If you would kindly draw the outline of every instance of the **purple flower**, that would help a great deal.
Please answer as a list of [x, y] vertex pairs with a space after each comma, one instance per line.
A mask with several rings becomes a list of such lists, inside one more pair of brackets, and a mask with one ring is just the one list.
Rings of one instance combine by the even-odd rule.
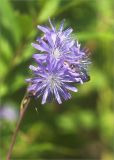
[[[30, 92], [34, 92], [36, 97], [38, 97], [42, 96], [42, 104], [46, 103], [46, 101], [49, 101], [53, 99], [54, 98], [59, 104], [62, 103], [62, 99], [66, 100], [71, 98], [71, 96], [68, 90], [72, 91], [77, 92], [77, 88], [76, 88], [72, 85], [75, 80], [76, 76], [75, 78], [76, 75], [71, 75], [71, 74], [67, 68], [65, 67], [64, 66], [62, 61], [57, 61], [51, 57], [47, 57], [46, 62], [47, 63], [41, 63], [43, 62], [39, 60], [38, 64], [39, 65], [35, 67], [31, 65], [30, 68], [34, 73], [34, 78], [28, 79], [26, 81], [32, 84], [28, 87], [28, 91]], [[78, 78], [77, 79], [78, 81]]]
[[44, 33], [43, 37], [39, 38], [37, 38], [37, 43], [32, 43], [33, 47], [40, 51], [41, 52], [45, 54], [34, 54], [33, 56], [36, 60], [39, 59], [45, 60], [47, 54], [51, 54], [56, 60], [59, 59], [63, 59], [69, 61], [73, 60], [74, 54], [75, 53], [71, 52], [70, 48], [72, 48], [75, 43], [75, 41], [71, 38], [71, 34], [73, 30], [72, 28], [69, 28], [64, 31], [63, 30], [63, 25], [64, 23], [62, 22], [58, 30], [53, 26], [50, 20], [49, 20], [51, 27], [51, 28], [40, 26], [38, 26], [38, 30], [39, 29]]
[[51, 28], [50, 28], [46, 26], [38, 26], [39, 29], [43, 32], [43, 36], [39, 38], [37, 38], [36, 43], [32, 43], [33, 47], [37, 49], [40, 53], [32, 55], [38, 65], [36, 67], [31, 65], [30, 68], [33, 72], [34, 73], [34, 77], [26, 80], [30, 83], [30, 84], [28, 88], [28, 91], [34, 93], [35, 97], [39, 97], [42, 96], [42, 104], [47, 103], [45, 102], [50, 101], [53, 99], [57, 100], [58, 104], [62, 103], [62, 100], [66, 100], [71, 98], [71, 96], [69, 92], [69, 90], [76, 92], [78, 90], [73, 85], [77, 83], [81, 83], [82, 84], [90, 79], [87, 73], [87, 69], [90, 62], [86, 53], [86, 51], [81, 49], [79, 43], [73, 39], [71, 34], [73, 30], [69, 28], [65, 30], [63, 28], [64, 23], [62, 22], [58, 30], [53, 24], [52, 24], [50, 20], [49, 20]]
[[86, 52], [83, 50], [81, 50], [80, 45], [77, 40], [75, 40], [73, 39], [71, 34], [73, 30], [72, 28], [67, 28], [69, 29], [64, 30], [63, 25], [64, 27], [64, 22], [63, 20], [59, 28], [60, 29], [56, 29], [56, 28], [51, 22], [49, 18], [49, 21], [51, 28], [50, 28], [46, 26], [38, 26], [38, 30], [39, 29], [44, 33], [42, 37], [41, 38], [37, 38], [37, 43], [32, 43], [32, 46], [37, 49], [40, 53], [41, 54], [34, 54], [33, 57], [36, 61], [40, 59], [41, 60], [45, 61], [47, 56], [49, 54], [55, 58], [57, 60], [64, 59], [64, 62], [66, 62], [71, 65], [74, 64], [81, 66], [86, 70], [89, 63], [90, 63], [87, 56]]

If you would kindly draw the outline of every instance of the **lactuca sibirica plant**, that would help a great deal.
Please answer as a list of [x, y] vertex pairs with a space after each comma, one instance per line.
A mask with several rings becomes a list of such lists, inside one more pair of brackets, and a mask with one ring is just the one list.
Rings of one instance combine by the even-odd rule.
[[80, 45], [76, 39], [75, 41], [72, 37], [72, 33], [73, 29], [71, 28], [64, 30], [64, 22], [63, 20], [58, 30], [53, 24], [49, 18], [50, 27], [46, 26], [37, 26], [40, 31], [44, 32], [42, 36], [37, 38], [36, 43], [32, 43], [32, 46], [36, 49], [38, 53], [34, 54], [33, 57], [34, 58], [36, 62], [36, 66], [30, 65], [31, 66], [29, 68], [33, 71], [34, 77], [26, 80], [30, 84], [28, 88], [28, 92], [33, 93], [35, 97], [42, 97], [42, 104], [44, 104], [52, 100], [56, 100], [59, 104], [62, 103], [62, 100], [67, 100], [71, 98], [71, 93], [70, 95], [69, 91], [77, 92], [78, 90], [74, 85], [78, 83], [84, 84], [83, 83], [89, 80], [89, 77], [87, 73], [87, 69], [88, 65], [90, 62], [87, 55], [86, 51], [80, 48]]
[[30, 69], [32, 70], [33, 74], [33, 78], [26, 79], [26, 80], [29, 84], [27, 91], [22, 101], [20, 108], [20, 113], [16, 128], [14, 134], [12, 138], [11, 144], [7, 155], [7, 160], [10, 160], [12, 152], [16, 139], [17, 134], [20, 126], [20, 124], [24, 116], [24, 114], [28, 106], [31, 99], [31, 95], [33, 97], [39, 98], [37, 97], [42, 97], [42, 102], [40, 103], [44, 104], [53, 100], [55, 100], [60, 104], [61, 104], [63, 100], [67, 100], [71, 98], [70, 90], [71, 91], [76, 92], [79, 90], [74, 86], [78, 83], [82, 84], [90, 79], [87, 73], [87, 69], [90, 62], [88, 58], [87, 53], [85, 50], [80, 48], [80, 45], [76, 39], [75, 41], [72, 37], [72, 33], [73, 29], [71, 28], [64, 30], [64, 22], [62, 22], [58, 30], [53, 24], [52, 24], [50, 19], [49, 18], [50, 27], [46, 26], [39, 26], [38, 24], [38, 29], [42, 31], [43, 35], [40, 37], [36, 39], [36, 43], [32, 43], [32, 45], [36, 50], [37, 48], [37, 53], [32, 55], [36, 63], [36, 66], [30, 65]]

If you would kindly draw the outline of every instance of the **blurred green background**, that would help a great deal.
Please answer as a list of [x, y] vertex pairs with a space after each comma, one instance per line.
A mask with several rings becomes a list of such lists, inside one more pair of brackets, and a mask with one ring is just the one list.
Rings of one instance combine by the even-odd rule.
[[[34, 64], [32, 57], [32, 54], [37, 52], [30, 44], [35, 40], [37, 36], [41, 35], [36, 26], [39, 24], [41, 25], [48, 24], [48, 16], [59, 26], [61, 20], [66, 18], [65, 27], [70, 26], [74, 29], [74, 37], [77, 37], [82, 47], [87, 47], [90, 51], [92, 64], [89, 71], [91, 80], [83, 85], [78, 85], [79, 92], [74, 94], [72, 99], [60, 105], [53, 103], [42, 106], [40, 99], [32, 101], [21, 124], [17, 139], [13, 152], [12, 159], [18, 159], [22, 160], [27, 159], [33, 160], [40, 159], [68, 159], [113, 160], [113, 122], [112, 97], [113, 95], [112, 90], [113, 58], [114, 46], [113, 48], [114, 37], [113, 33], [114, 29], [114, 17], [113, 12], [114, 0], [23, 0], [1, 0], [0, 7], [0, 83], [0, 94], [1, 98], [0, 111], [0, 160], [5, 159], [10, 143], [12, 135], [16, 125], [17, 117], [20, 103], [25, 93], [27, 85], [25, 81], [31, 74], [28, 68], [29, 64]], [[36, 107], [38, 111], [35, 110]]]

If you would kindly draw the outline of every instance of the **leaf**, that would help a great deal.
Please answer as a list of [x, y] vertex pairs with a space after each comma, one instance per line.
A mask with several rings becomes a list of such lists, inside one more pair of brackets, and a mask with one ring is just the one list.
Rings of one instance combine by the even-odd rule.
[[23, 38], [28, 37], [28, 36], [32, 30], [33, 29], [32, 18], [30, 15], [23, 14], [17, 13], [16, 16], [18, 20], [19, 27], [21, 31], [21, 33], [19, 34], [21, 34]]
[[54, 14], [57, 10], [59, 6], [60, 0], [50, 0], [46, 1], [46, 2], [43, 7], [40, 13], [39, 14], [38, 18], [38, 22], [41, 23], [48, 19], [50, 17], [54, 15]]
[[[1, 4], [0, 5], [0, 12], [1, 24], [5, 30], [6, 29], [8, 31], [10, 31], [10, 35], [13, 36], [14, 42], [17, 43], [20, 41], [20, 30], [18, 24], [18, 20], [15, 15], [15, 12], [12, 7], [10, 2], [7, 0], [3, 0]], [[4, 34], [5, 36], [5, 32], [4, 30]], [[6, 35], [7, 37], [7, 34]]]
[[2, 57], [0, 57], [0, 78], [3, 78], [4, 76], [4, 74], [5, 76], [8, 70], [8, 66], [6, 62], [4, 61]]
[[0, 83], [0, 96], [1, 98], [6, 95], [9, 91], [8, 89], [9, 89], [7, 85], [4, 83]]
[[11, 90], [14, 92], [19, 89], [26, 84], [25, 80], [25, 76], [21, 74], [18, 73], [14, 79], [13, 83], [11, 85]]
[[2, 56], [2, 58], [3, 56], [5, 60], [9, 61], [12, 57], [12, 53], [13, 51], [11, 46], [8, 41], [5, 37], [1, 36], [0, 39], [0, 53]]

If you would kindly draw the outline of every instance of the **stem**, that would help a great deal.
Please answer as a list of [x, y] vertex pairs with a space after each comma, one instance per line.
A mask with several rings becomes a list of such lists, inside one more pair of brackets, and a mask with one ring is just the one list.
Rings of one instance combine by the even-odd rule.
[[7, 160], [10, 160], [14, 145], [16, 141], [16, 139], [19, 129], [21, 122], [22, 121], [26, 110], [27, 110], [31, 97], [30, 98], [29, 93], [26, 93], [21, 103], [20, 110], [19, 118], [17, 122], [16, 128], [13, 135], [10, 146], [7, 156]]

